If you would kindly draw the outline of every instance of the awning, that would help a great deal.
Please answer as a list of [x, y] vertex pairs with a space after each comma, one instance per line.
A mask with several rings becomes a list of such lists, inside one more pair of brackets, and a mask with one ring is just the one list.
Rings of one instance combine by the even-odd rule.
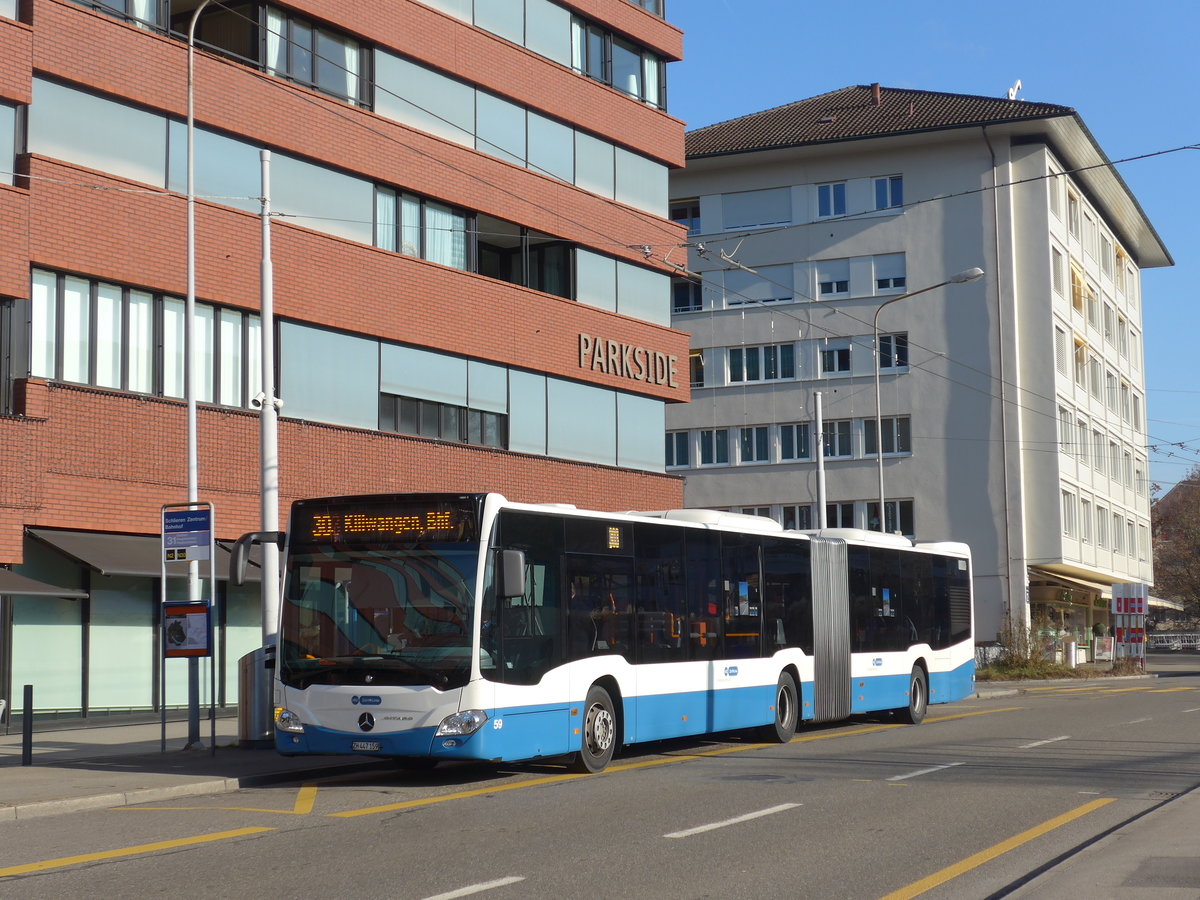
[[1084, 590], [1097, 593], [1102, 598], [1111, 599], [1111, 584], [1098, 583], [1061, 574], [1034, 567], [1030, 567], [1030, 572], [1037, 577], [1043, 579], [1057, 583], [1067, 588]]
[[87, 592], [74, 589], [63, 588], [20, 575], [6, 569], [0, 569], [0, 595], [9, 596], [21, 596], [81, 599], [89, 596]]
[[[34, 528], [28, 528], [29, 534], [76, 562], [107, 576], [117, 575], [150, 578], [159, 578], [162, 572], [162, 551], [161, 538], [157, 536], [131, 535]], [[227, 580], [230, 554], [227, 546], [217, 542], [215, 572], [217, 580]], [[187, 571], [184, 565], [172, 562], [167, 565], [167, 577], [186, 577]], [[246, 580], [258, 580], [261, 569], [252, 565], [247, 567]], [[202, 578], [208, 579], [208, 562], [201, 561]]]

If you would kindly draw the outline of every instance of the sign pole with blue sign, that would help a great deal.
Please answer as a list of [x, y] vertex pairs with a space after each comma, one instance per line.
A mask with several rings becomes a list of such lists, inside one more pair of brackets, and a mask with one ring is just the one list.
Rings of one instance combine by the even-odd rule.
[[[207, 501], [165, 503], [161, 508], [160, 606], [162, 629], [161, 639], [160, 680], [162, 687], [161, 714], [161, 751], [166, 751], [166, 663], [168, 659], [184, 658], [188, 659], [188, 719], [189, 747], [198, 742], [199, 728], [199, 658], [208, 658], [210, 674], [209, 710], [211, 752], [216, 755], [216, 661], [212, 638], [212, 613], [217, 595], [216, 589], [214, 531], [215, 506]], [[197, 598], [188, 597], [189, 602], [169, 603], [167, 597], [168, 566], [179, 569], [178, 563], [189, 565], [208, 560], [209, 596], [207, 601], [197, 602]]]

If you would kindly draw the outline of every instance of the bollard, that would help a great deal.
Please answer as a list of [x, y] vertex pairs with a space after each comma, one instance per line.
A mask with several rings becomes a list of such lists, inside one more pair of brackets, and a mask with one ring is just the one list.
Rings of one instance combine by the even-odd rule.
[[22, 766], [32, 766], [33, 686], [26, 683], [23, 687], [22, 749]]

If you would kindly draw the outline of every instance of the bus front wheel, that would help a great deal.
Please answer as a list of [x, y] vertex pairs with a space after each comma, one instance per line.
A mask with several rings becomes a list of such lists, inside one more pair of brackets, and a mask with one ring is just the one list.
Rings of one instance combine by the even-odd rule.
[[609, 763], [614, 755], [616, 744], [616, 718], [611, 697], [605, 689], [594, 684], [588, 692], [584, 707], [582, 745], [572, 767], [576, 771], [584, 773], [596, 773], [602, 771]]
[[901, 707], [895, 711], [901, 720], [914, 725], [920, 724], [926, 716], [928, 698], [927, 681], [924, 670], [919, 666], [914, 666], [910, 675], [909, 702], [907, 707]]
[[771, 742], [788, 743], [795, 734], [799, 716], [798, 693], [795, 680], [789, 672], [785, 671], [779, 675], [775, 695], [775, 717], [773, 723], [762, 727], [759, 734], [763, 740]]

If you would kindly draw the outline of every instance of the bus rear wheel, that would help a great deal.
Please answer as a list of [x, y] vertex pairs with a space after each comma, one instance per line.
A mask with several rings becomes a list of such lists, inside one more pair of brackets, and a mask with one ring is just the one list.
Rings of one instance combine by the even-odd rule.
[[924, 670], [919, 666], [914, 666], [910, 675], [909, 702], [908, 706], [899, 708], [895, 712], [902, 721], [915, 725], [920, 724], [926, 716], [928, 698], [927, 679]]
[[572, 765], [572, 770], [583, 773], [598, 773], [608, 765], [614, 754], [616, 746], [616, 718], [613, 703], [607, 691], [598, 685], [593, 685], [588, 692], [584, 707], [582, 745]]
[[799, 716], [798, 692], [795, 680], [789, 672], [785, 671], [779, 675], [775, 695], [775, 714], [774, 723], [761, 727], [759, 734], [762, 740], [770, 742], [788, 743], [795, 734]]

